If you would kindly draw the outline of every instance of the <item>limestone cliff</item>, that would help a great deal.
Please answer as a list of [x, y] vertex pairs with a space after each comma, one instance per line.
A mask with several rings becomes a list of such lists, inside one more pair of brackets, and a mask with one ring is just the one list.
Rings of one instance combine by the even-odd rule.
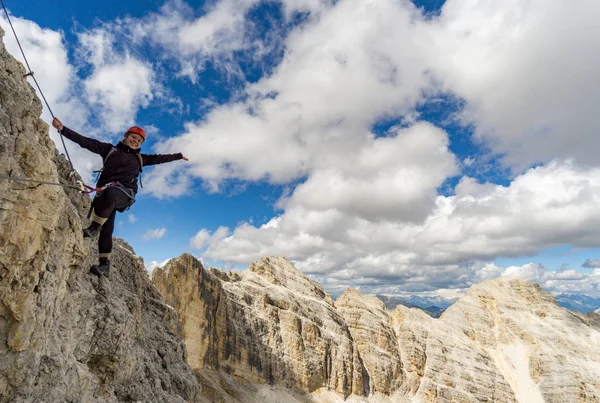
[[369, 393], [380, 392], [388, 395], [399, 389], [403, 381], [402, 363], [398, 346], [398, 340], [390, 321], [385, 305], [380, 299], [374, 296], [364, 296], [354, 289], [349, 289], [336, 300], [335, 306], [347, 323], [354, 341], [362, 358], [370, 380]]
[[[552, 296], [542, 291], [539, 286], [520, 280], [496, 279], [473, 287], [437, 320], [418, 310], [400, 306], [391, 313], [377, 297], [361, 295], [357, 290], [348, 290], [333, 304], [321, 286], [294, 268], [290, 262], [282, 258], [263, 258], [241, 273], [226, 273], [213, 269], [207, 271], [191, 255], [185, 255], [154, 271], [153, 280], [168, 301], [180, 314], [191, 364], [202, 383], [212, 384], [213, 401], [243, 402], [248, 398], [235, 383], [236, 378], [246, 384], [268, 383], [305, 392], [305, 396], [273, 401], [341, 402], [350, 395], [355, 402], [600, 402], [600, 334], [594, 312], [584, 316], [559, 307]], [[226, 381], [228, 388], [219, 388], [225, 373], [234, 378]]]
[[493, 281], [487, 281], [471, 288], [466, 295], [447, 311], [441, 318], [447, 325], [459, 330], [472, 341], [474, 345], [489, 353], [495, 365], [520, 401], [573, 402], [577, 401], [600, 402], [600, 334], [585, 316], [560, 307], [549, 293], [544, 293], [539, 285], [519, 280], [498, 279]]
[[[164, 304], [161, 296], [149, 280], [142, 262], [123, 241], [116, 242], [111, 279], [99, 279], [89, 273], [89, 265], [98, 258], [92, 244], [81, 237], [82, 219], [91, 201], [75, 191], [55, 186], [0, 180], [0, 402], [95, 402], [127, 401], [180, 402], [196, 399], [199, 387], [187, 363], [176, 312]], [[42, 108], [39, 99], [24, 77], [25, 70], [6, 50], [0, 41], [0, 174], [52, 182], [64, 181], [69, 169], [63, 157], [57, 155], [55, 147], [48, 135], [48, 126], [40, 118]]]
[[[496, 279], [472, 287], [465, 296], [452, 306], [438, 319], [433, 319], [420, 311], [400, 306], [389, 315], [397, 338], [405, 377], [403, 386], [391, 397], [390, 401], [443, 402], [448, 401], [475, 402], [600, 402], [600, 334], [592, 321], [581, 315], [559, 307], [551, 295], [542, 291], [538, 285], [519, 280]], [[355, 319], [345, 316], [349, 323]], [[362, 296], [364, 302], [372, 298]]]
[[162, 269], [156, 269], [151, 278], [164, 295], [167, 302], [179, 312], [189, 354], [189, 362], [201, 379], [205, 373], [202, 369], [218, 370], [246, 383], [268, 383], [307, 393], [323, 388], [331, 389], [344, 396], [365, 394], [368, 389], [368, 377], [350, 332], [343, 318], [335, 308], [332, 299], [319, 284], [305, 276], [283, 258], [266, 258], [255, 263], [246, 271], [236, 274], [228, 274], [215, 270], [206, 271], [196, 259], [188, 254], [171, 261]]

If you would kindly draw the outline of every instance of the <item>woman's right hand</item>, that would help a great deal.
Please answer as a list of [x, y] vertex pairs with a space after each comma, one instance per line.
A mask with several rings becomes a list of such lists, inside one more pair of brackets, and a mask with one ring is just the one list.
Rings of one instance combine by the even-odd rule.
[[60, 131], [64, 128], [64, 126], [61, 121], [58, 118], [54, 117], [52, 123], [53, 127], [54, 127]]

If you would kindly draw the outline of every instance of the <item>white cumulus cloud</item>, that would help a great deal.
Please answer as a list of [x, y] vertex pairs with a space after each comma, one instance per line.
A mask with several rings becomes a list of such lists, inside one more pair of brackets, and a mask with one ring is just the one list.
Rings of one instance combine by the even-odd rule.
[[200, 230], [195, 236], [190, 239], [190, 247], [201, 250], [208, 246], [214, 247], [220, 242], [230, 235], [230, 229], [224, 226], [220, 226], [213, 234], [209, 230], [205, 229]]
[[466, 101], [463, 119], [474, 124], [477, 138], [491, 147], [493, 151], [504, 154], [504, 161], [519, 170], [532, 163], [547, 162], [555, 158], [576, 158], [582, 163], [598, 165], [597, 150], [600, 146], [600, 124], [595, 117], [600, 95], [600, 83], [595, 77], [600, 64], [600, 27], [596, 22], [596, 17], [600, 12], [600, 1], [584, 0], [576, 4], [557, 0], [509, 0], [500, 2], [492, 0], [447, 0], [444, 4], [440, 17], [427, 22], [422, 33], [432, 37], [428, 63], [434, 75], [440, 79], [444, 89], [450, 91]]
[[112, 132], [124, 133], [127, 128], [135, 123], [135, 117], [138, 110], [148, 106], [153, 99], [155, 90], [155, 79], [153, 69], [150, 63], [136, 58], [125, 51], [121, 52], [116, 50], [115, 39], [106, 27], [84, 32], [79, 35], [80, 51], [80, 58], [87, 61], [92, 67], [92, 72], [83, 82], [88, 102], [99, 109], [104, 125]]
[[164, 228], [156, 229], [151, 229], [147, 230], [143, 237], [145, 240], [156, 239], [161, 239], [164, 235], [166, 231], [166, 228], [162, 227]]
[[[456, 196], [433, 196], [434, 207], [423, 221], [412, 222], [405, 220], [385, 220], [361, 215], [360, 210], [332, 208], [323, 209], [295, 200], [295, 192], [287, 200], [291, 207], [265, 225], [257, 227], [245, 223], [234, 229], [230, 237], [208, 248], [204, 256], [214, 260], [245, 264], [266, 255], [286, 255], [305, 271], [323, 276], [329, 283], [337, 279], [345, 284], [361, 283], [375, 286], [382, 283], [395, 284], [418, 283], [422, 287], [449, 285], [458, 286], [501, 275], [497, 269], [477, 263], [494, 260], [499, 257], [533, 255], [546, 248], [567, 244], [579, 247], [594, 247], [600, 234], [600, 217], [596, 209], [600, 201], [600, 169], [585, 170], [569, 162], [555, 162], [545, 167], [531, 169], [517, 178], [508, 186], [480, 184], [469, 178], [463, 178], [456, 188]], [[375, 210], [379, 202], [373, 199], [370, 204]], [[316, 194], [328, 194], [323, 190], [315, 190]], [[360, 205], [366, 201], [357, 198]]]

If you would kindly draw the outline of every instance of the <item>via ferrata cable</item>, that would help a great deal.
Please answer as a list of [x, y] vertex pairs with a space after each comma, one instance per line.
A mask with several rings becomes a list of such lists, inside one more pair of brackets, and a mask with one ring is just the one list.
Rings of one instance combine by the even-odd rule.
[[[41, 88], [36, 79], [33, 71], [32, 71], [30, 66], [15, 30], [3, 0], [0, 1], [8, 22], [14, 35], [22, 55], [27, 67], [28, 72], [25, 75], [25, 77], [30, 76], [33, 80], [37, 88], [43, 99], [45, 104], [54, 120], [55, 117], [45, 97]], [[63, 135], [58, 129], [64, 150], [70, 165], [71, 171], [74, 172], [74, 167], [64, 141]]]
[[54, 182], [36, 180], [25, 178], [12, 177], [8, 175], [4, 175], [0, 174], [0, 179], [17, 182], [22, 182], [29, 183], [50, 185], [57, 186], [74, 189], [86, 194], [103, 191], [105, 187], [97, 188], [86, 185], [81, 181], [76, 181], [77, 185], [73, 185]]

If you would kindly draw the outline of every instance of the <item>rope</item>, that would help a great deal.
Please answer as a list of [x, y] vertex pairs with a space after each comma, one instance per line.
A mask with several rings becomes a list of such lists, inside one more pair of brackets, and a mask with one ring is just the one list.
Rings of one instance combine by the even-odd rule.
[[[40, 87], [29, 64], [19, 40], [15, 30], [11, 21], [7, 10], [4, 3], [4, 0], [0, 0], [3, 9], [12, 31], [14, 35], [22, 55], [27, 67], [28, 71], [24, 77], [31, 76], [37, 88], [43, 99], [45, 104], [54, 120], [55, 117]], [[61, 140], [64, 149], [72, 171], [74, 171], [74, 167], [64, 141], [63, 135], [57, 130], [60, 135]]]
[[0, 175], [0, 179], [8, 180], [9, 181], [24, 182], [40, 184], [52, 185], [75, 189], [81, 191], [81, 187], [73, 185], [51, 182], [35, 180], [24, 178], [19, 178], [13, 177], [6, 175]]
[[[0, 180], [5, 180], [17, 182], [22, 182], [40, 184], [59, 186], [74, 189], [79, 191], [85, 194], [98, 193], [104, 190], [108, 187], [112, 186], [116, 186], [116, 182], [112, 182], [102, 187], [93, 187], [87, 185], [81, 181], [76, 181], [77, 185], [72, 185], [53, 182], [42, 181], [24, 178], [18, 178], [0, 174]], [[132, 196], [126, 193], [131, 199]]]

